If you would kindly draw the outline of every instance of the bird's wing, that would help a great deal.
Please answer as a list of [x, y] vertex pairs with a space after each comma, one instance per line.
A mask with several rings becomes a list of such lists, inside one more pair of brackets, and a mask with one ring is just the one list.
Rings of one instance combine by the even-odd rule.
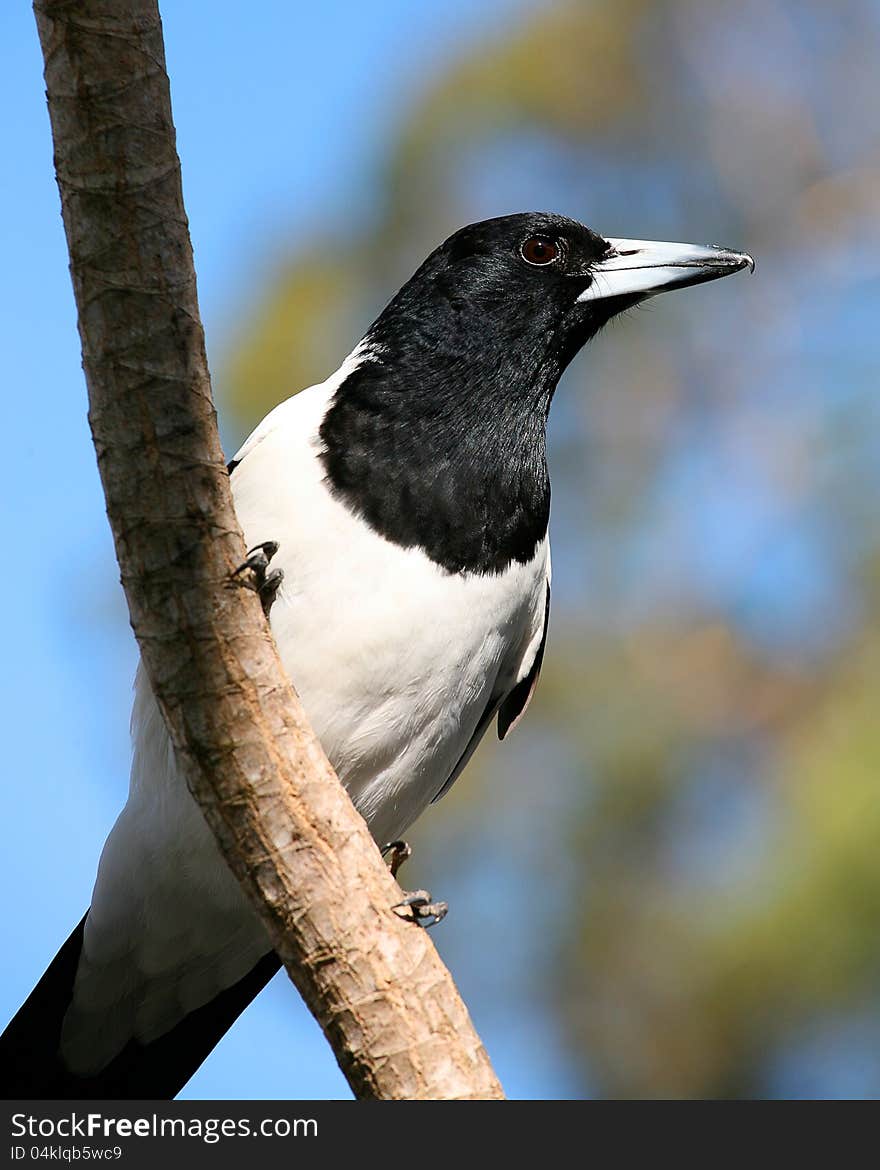
[[267, 436], [280, 427], [295, 425], [297, 416], [304, 409], [308, 411], [310, 402], [319, 401], [325, 407], [327, 401], [356, 369], [368, 354], [370, 347], [361, 341], [345, 359], [339, 368], [323, 382], [300, 391], [280, 403], [267, 414], [247, 438], [226, 466], [230, 474]]
[[519, 724], [527, 709], [536, 688], [542, 664], [546, 643], [549, 623], [551, 588], [548, 570], [544, 616], [541, 637], [528, 672], [503, 699], [498, 710], [498, 736], [501, 741]]
[[524, 715], [536, 687], [545, 649], [549, 621], [551, 588], [550, 583], [550, 567], [548, 558], [545, 608], [538, 642], [530, 644], [523, 662], [526, 672], [513, 687], [499, 694], [493, 695], [486, 707], [470, 740], [452, 772], [432, 801], [436, 803], [448, 792], [469, 761], [494, 717], [498, 715], [498, 734], [501, 741], [518, 724]]
[[296, 395], [283, 401], [267, 414], [259, 424], [243, 443], [227, 466], [230, 475], [247, 455], [251, 452], [274, 430], [283, 425], [293, 413], [299, 408], [300, 404], [297, 400], [302, 395], [308, 395], [309, 391], [301, 391], [300, 395]]

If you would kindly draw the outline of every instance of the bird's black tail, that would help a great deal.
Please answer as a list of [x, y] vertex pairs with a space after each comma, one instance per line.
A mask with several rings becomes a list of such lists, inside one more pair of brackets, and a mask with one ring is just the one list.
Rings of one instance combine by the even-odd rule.
[[245, 1008], [281, 966], [274, 951], [262, 957], [247, 975], [202, 1007], [190, 1013], [171, 1030], [146, 1046], [132, 1040], [99, 1074], [78, 1078], [66, 1068], [59, 1051], [62, 1023], [71, 999], [83, 941], [85, 915], [53, 960], [35, 988], [0, 1038], [0, 1099], [171, 1099], [177, 1094]]

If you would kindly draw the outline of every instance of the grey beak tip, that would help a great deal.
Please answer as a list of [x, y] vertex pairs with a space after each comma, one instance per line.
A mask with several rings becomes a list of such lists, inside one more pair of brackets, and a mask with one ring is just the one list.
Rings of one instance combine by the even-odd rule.
[[734, 271], [739, 271], [748, 268], [750, 273], [754, 273], [756, 266], [755, 258], [750, 253], [735, 251], [719, 247], [719, 251], [725, 253], [734, 266]]

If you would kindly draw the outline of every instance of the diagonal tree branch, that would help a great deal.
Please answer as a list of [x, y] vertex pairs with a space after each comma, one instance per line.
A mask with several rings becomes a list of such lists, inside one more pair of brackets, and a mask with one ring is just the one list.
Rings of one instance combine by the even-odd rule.
[[502, 1091], [455, 986], [426, 933], [391, 912], [399, 890], [311, 730], [283, 669], [256, 595], [231, 582], [245, 554], [216, 428], [172, 118], [157, 0], [36, 0], [35, 9], [42, 48], [55, 154], [90, 404], [90, 421], [131, 620], [146, 667], [189, 785], [297, 988], [320, 1023], [356, 1096], [387, 1099], [500, 1098]]

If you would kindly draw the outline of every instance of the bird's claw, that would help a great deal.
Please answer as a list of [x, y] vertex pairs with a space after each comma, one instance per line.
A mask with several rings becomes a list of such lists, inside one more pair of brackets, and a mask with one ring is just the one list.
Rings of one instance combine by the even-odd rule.
[[448, 903], [441, 901], [434, 901], [430, 893], [423, 890], [418, 890], [405, 895], [402, 901], [391, 907], [400, 917], [426, 928], [436, 925], [445, 917], [448, 911]]
[[412, 856], [412, 848], [405, 840], [395, 840], [381, 847], [381, 856], [387, 860], [391, 875], [396, 878], [397, 873], [403, 863]]
[[279, 544], [275, 541], [266, 541], [256, 546], [248, 552], [247, 559], [233, 572], [233, 578], [246, 587], [254, 590], [259, 595], [265, 615], [268, 616], [284, 577], [283, 569], [268, 571], [270, 562], [279, 549]]
[[[448, 911], [448, 903], [440, 901], [435, 901], [429, 892], [422, 890], [411, 892], [404, 892], [403, 899], [391, 907], [398, 916], [427, 928], [437, 924], [445, 917]], [[405, 840], [395, 840], [384, 845], [381, 850], [383, 858], [387, 858], [391, 875], [395, 878], [400, 867], [412, 854], [412, 847]]]

